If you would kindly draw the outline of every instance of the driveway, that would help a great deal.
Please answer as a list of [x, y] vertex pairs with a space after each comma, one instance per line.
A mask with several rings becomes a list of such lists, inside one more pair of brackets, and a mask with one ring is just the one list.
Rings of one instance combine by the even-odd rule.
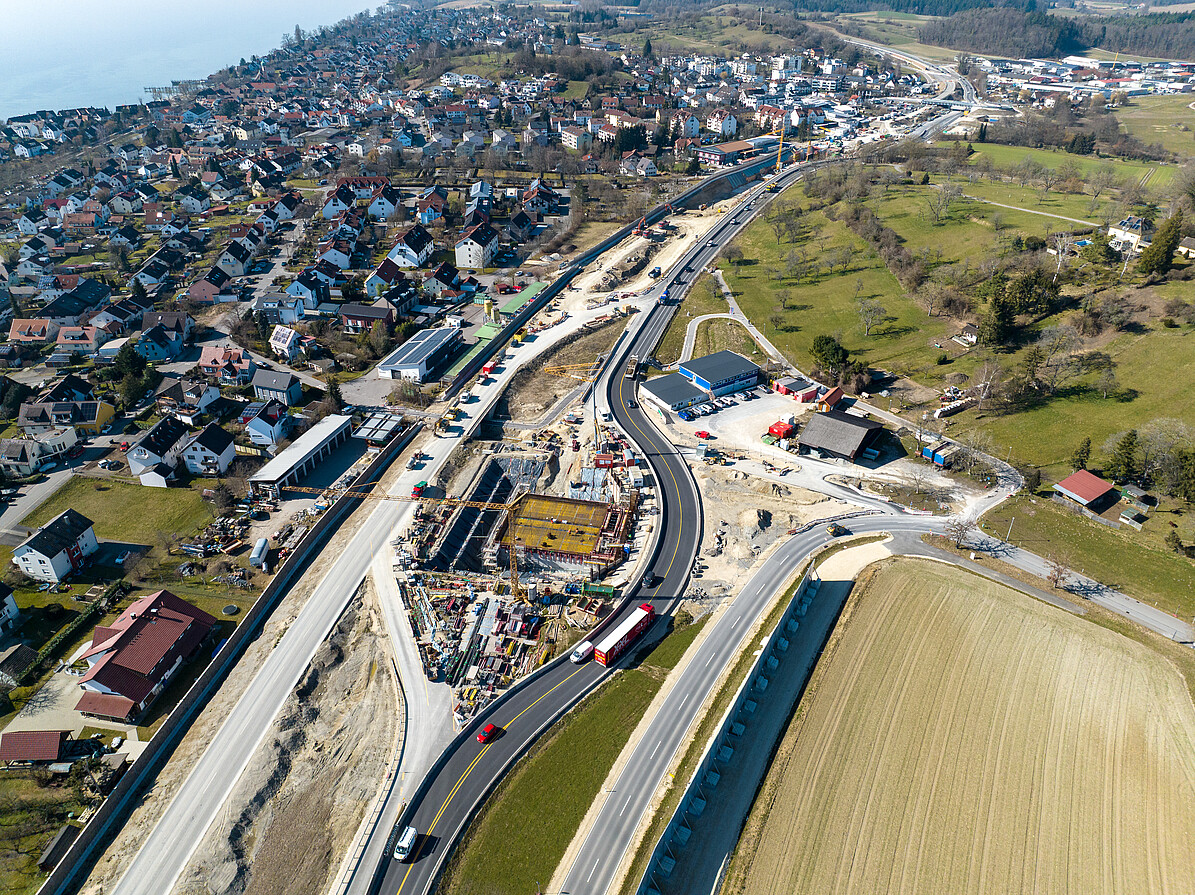
[[15, 500], [8, 502], [0, 516], [0, 543], [14, 546], [24, 540], [31, 530], [18, 524], [47, 500], [72, 477], [83, 460], [81, 458], [69, 461], [70, 466], [51, 471], [44, 480], [35, 484], [20, 486], [19, 493]]

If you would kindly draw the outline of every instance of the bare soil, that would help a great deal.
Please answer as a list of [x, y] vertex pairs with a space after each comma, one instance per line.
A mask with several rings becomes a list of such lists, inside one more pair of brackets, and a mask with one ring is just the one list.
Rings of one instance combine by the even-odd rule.
[[1195, 819], [1183, 798], [1195, 784], [1195, 707], [1176, 667], [1156, 651], [985, 579], [931, 562], [897, 559], [872, 568], [852, 595], [762, 786], [722, 891], [727, 893], [834, 892], [1188, 892], [1195, 886]]
[[366, 585], [316, 654], [310, 668], [283, 709], [231, 796], [227, 812], [209, 829], [175, 890], [186, 895], [213, 895], [217, 893], [304, 893], [325, 891], [393, 758], [401, 697], [388, 659], [387, 638], [370, 584]]
[[[299, 613], [315, 588], [361, 526], [366, 524], [376, 505], [365, 501], [341, 526], [329, 543], [273, 612], [262, 633], [248, 648], [223, 685], [195, 721], [121, 830], [97, 862], [82, 890], [82, 895], [100, 895], [114, 886], [190, 771], [192, 764], [203, 752], [233, 706], [238, 701], [277, 642]], [[403, 471], [401, 464], [394, 464], [382, 478], [379, 489], [386, 490]]]
[[504, 402], [513, 422], [534, 424], [565, 395], [585, 383], [582, 379], [545, 373], [543, 366], [583, 364], [594, 361], [598, 356], [608, 353], [625, 325], [625, 318], [616, 318], [591, 331], [583, 331], [565, 340], [557, 347], [547, 353], [534, 364], [528, 364], [515, 375], [500, 402]]

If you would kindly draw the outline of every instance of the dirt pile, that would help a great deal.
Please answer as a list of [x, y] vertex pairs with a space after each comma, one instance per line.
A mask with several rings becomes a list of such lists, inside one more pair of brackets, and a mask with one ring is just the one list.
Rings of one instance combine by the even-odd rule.
[[727, 596], [736, 592], [758, 561], [792, 529], [839, 512], [841, 504], [813, 491], [761, 479], [733, 467], [695, 466], [694, 472], [703, 496], [706, 526], [700, 554], [683, 604], [696, 618], [712, 610]]
[[290, 698], [232, 794], [228, 813], [209, 830], [175, 890], [186, 895], [213, 895], [217, 893], [304, 893], [325, 891], [393, 758], [398, 725], [397, 690], [387, 653], [384, 626], [370, 593], [356, 598], [327, 641], [318, 650], [309, 669]]

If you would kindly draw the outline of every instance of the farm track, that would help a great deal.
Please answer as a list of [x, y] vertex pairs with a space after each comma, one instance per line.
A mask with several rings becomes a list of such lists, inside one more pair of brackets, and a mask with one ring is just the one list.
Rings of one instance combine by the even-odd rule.
[[826, 659], [825, 673], [782, 744], [762, 793], [771, 796], [753, 853], [737, 855], [725, 891], [758, 895], [804, 892], [984, 893], [996, 891], [1185, 893], [1195, 889], [1195, 813], [1188, 809], [1195, 792], [1195, 707], [1177, 670], [1150, 649], [987, 581], [920, 561], [904, 560], [886, 564], [861, 584], [844, 619], [841, 640]]

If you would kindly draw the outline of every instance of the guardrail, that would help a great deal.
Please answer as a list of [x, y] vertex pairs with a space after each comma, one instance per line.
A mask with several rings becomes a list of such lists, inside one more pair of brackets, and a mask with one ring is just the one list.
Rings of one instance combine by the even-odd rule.
[[[286, 558], [260, 596], [205, 670], [191, 686], [85, 827], [38, 891], [39, 895], [66, 895], [78, 890], [97, 852], [117, 830], [132, 802], [168, 758], [199, 712], [203, 709], [287, 592], [296, 576], [344, 519], [364, 499], [347, 493], [336, 500], [305, 536], [292, 554]], [[422, 428], [423, 423], [417, 423], [391, 441], [354, 481], [353, 488], [375, 485], [381, 475]]]
[[702, 786], [716, 787], [719, 777], [716, 766], [731, 760], [735, 747], [756, 707], [755, 699], [766, 691], [769, 671], [780, 664], [776, 654], [785, 652], [790, 644], [786, 636], [795, 633], [820, 585], [820, 579], [813, 578], [811, 568], [802, 579], [785, 611], [724, 714], [717, 730], [708, 743], [697, 766], [687, 784], [672, 818], [654, 847], [643, 877], [636, 891], [638, 895], [660, 895], [652, 882], [655, 874], [669, 877], [676, 863], [670, 852], [688, 841], [691, 831], [686, 822], [687, 816], [700, 817], [707, 802], [702, 794]]
[[[445, 390], [445, 398], [453, 398], [513, 336], [523, 326], [550, 301], [561, 293], [582, 268], [630, 235], [639, 222], [635, 222], [624, 226], [600, 243], [577, 258], [525, 306], [519, 310], [489, 343], [486, 348], [470, 361], [457, 375]], [[751, 177], [775, 163], [770, 153], [759, 159], [727, 170], [706, 178], [665, 204], [658, 205], [645, 215], [648, 225], [656, 223], [668, 214], [666, 205], [677, 206], [683, 205], [714, 185], [733, 176]]]

